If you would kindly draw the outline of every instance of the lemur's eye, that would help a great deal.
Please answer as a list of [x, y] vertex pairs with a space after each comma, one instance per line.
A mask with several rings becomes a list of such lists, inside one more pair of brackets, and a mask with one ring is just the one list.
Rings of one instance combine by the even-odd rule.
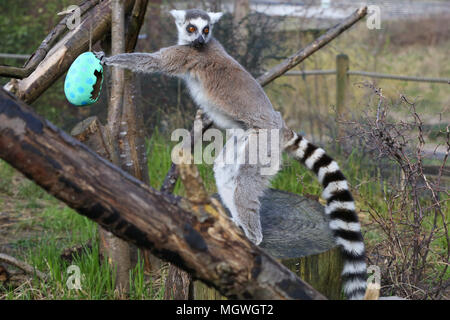
[[190, 33], [192, 33], [196, 31], [196, 27], [192, 25], [188, 25], [187, 27], [187, 31]]
[[204, 33], [207, 34], [209, 33], [209, 27], [205, 27], [203, 30]]

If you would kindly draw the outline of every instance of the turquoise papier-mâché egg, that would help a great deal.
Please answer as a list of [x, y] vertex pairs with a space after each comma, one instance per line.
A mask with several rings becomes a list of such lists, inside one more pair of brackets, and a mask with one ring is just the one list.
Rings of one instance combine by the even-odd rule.
[[99, 98], [103, 79], [103, 68], [98, 58], [91, 52], [85, 52], [77, 57], [70, 67], [65, 78], [64, 89], [65, 95], [69, 102], [77, 106], [82, 106], [89, 105], [96, 102]]

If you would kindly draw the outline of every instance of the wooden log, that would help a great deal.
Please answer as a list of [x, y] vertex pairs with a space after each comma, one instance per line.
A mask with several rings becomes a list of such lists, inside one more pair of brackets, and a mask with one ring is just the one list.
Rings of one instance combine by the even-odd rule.
[[143, 248], [150, 249], [153, 254], [172, 263], [213, 287], [229, 298], [252, 299], [326, 299], [322, 295], [265, 252], [250, 242], [212, 199], [210, 203], [203, 205], [192, 204], [185, 199], [157, 191], [100, 157], [84, 145], [36, 114], [29, 106], [4, 90], [0, 88], [0, 157], [50, 193], [81, 214], [100, 224], [116, 235]]
[[[48, 277], [48, 275], [38, 270], [34, 267], [26, 263], [6, 254], [2, 253], [0, 253], [0, 262], [3, 262], [14, 266], [20, 269], [26, 273], [28, 274], [35, 275], [41, 280], [46, 280]], [[8, 275], [6, 270], [3, 271], [3, 276], [7, 278]]]
[[[323, 206], [318, 202], [296, 194], [268, 188], [261, 200], [261, 221], [263, 232], [263, 241], [259, 246], [267, 252], [329, 299], [341, 299], [341, 279], [342, 261], [340, 251], [333, 239], [332, 234], [328, 226], [328, 218], [325, 214]], [[198, 300], [216, 300], [225, 298], [217, 291], [208, 287], [199, 281], [195, 281], [193, 297]]]
[[[109, 100], [108, 117], [108, 125], [104, 128], [96, 118], [90, 118], [78, 125], [75, 132], [92, 149], [105, 158], [122, 167], [126, 171], [145, 183], [149, 183], [142, 126], [143, 126], [140, 115], [132, 98], [134, 94], [134, 75], [128, 72], [126, 77], [123, 70], [112, 70], [112, 93]], [[113, 54], [119, 54], [125, 51], [130, 52], [134, 50], [145, 13], [147, 4], [147, 0], [136, 0], [130, 16], [125, 19], [125, 5], [123, 1], [116, 0], [112, 2], [111, 47]], [[108, 262], [116, 269], [116, 288], [122, 291], [128, 291], [129, 285], [129, 270], [137, 261], [138, 252], [136, 246], [131, 246], [126, 242], [99, 226], [100, 248], [101, 254], [108, 258]], [[144, 259], [147, 271], [152, 264], [159, 269], [160, 261], [155, 257], [144, 250]], [[126, 133], [119, 136], [118, 132]], [[109, 116], [114, 113], [114, 117]]]
[[[168, 172], [165, 177], [165, 178], [161, 187], [161, 191], [168, 193], [173, 193], [176, 183], [179, 177], [179, 171], [176, 165], [172, 162], [171, 166]], [[205, 115], [201, 109], [198, 109], [195, 119], [202, 122], [202, 134], [207, 130], [213, 126], [213, 121]], [[194, 153], [194, 148], [197, 143], [197, 137], [194, 131], [194, 127], [190, 130], [191, 142], [191, 152]]]
[[[140, 106], [134, 97], [141, 95], [137, 93], [136, 75], [126, 69], [125, 74], [124, 92], [122, 110], [122, 114], [120, 123], [119, 136], [117, 137], [118, 143], [120, 167], [125, 171], [147, 184], [151, 183], [150, 182], [148, 170], [148, 163], [145, 146], [144, 122]], [[161, 277], [162, 261], [146, 250], [141, 251], [145, 271], [151, 273], [154, 279]], [[136, 265], [138, 253], [136, 246], [130, 246], [132, 266]]]
[[[120, 166], [119, 147], [120, 143], [119, 135], [121, 124], [121, 118], [123, 114], [123, 107], [125, 80], [123, 69], [116, 68], [112, 68], [111, 73], [111, 81], [110, 94], [108, 98], [108, 107], [107, 122], [105, 126], [105, 130], [108, 138], [106, 143], [110, 156], [109, 160], [115, 165]], [[129, 273], [131, 269], [131, 248], [129, 244], [121, 238], [117, 237], [111, 232], [99, 226], [100, 246], [100, 252], [106, 257], [109, 264], [115, 271], [115, 287], [119, 294], [127, 293], [130, 287], [129, 278]], [[125, 3], [121, 0], [111, 0], [111, 54], [114, 55], [124, 53], [125, 49]], [[137, 250], [133, 253], [137, 254]]]
[[127, 21], [125, 52], [134, 52], [138, 39], [139, 33], [143, 24], [147, 9], [149, 0], [135, 0], [134, 6], [131, 12], [131, 14]]
[[[193, 283], [191, 275], [189, 273], [178, 268], [172, 264], [170, 264], [168, 273], [165, 284], [164, 300], [191, 300], [192, 298], [193, 289], [192, 287]], [[208, 287], [199, 280], [198, 283], [206, 287]], [[209, 290], [212, 292], [218, 292], [215, 290]]]

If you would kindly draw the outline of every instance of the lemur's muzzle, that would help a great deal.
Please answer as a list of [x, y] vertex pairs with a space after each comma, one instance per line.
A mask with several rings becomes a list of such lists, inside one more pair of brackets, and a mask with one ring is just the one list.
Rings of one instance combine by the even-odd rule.
[[200, 35], [197, 39], [195, 39], [193, 43], [194, 47], [198, 48], [203, 46], [205, 44], [205, 40], [203, 36], [204, 35]]

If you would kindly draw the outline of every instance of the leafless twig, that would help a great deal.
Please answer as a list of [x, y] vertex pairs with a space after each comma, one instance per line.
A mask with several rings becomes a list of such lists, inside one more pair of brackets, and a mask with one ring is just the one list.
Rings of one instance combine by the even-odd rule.
[[38, 270], [32, 266], [26, 263], [6, 254], [2, 253], [0, 253], [0, 262], [3, 262], [14, 266], [29, 274], [36, 275], [39, 279], [43, 280], [47, 280], [47, 275]]

